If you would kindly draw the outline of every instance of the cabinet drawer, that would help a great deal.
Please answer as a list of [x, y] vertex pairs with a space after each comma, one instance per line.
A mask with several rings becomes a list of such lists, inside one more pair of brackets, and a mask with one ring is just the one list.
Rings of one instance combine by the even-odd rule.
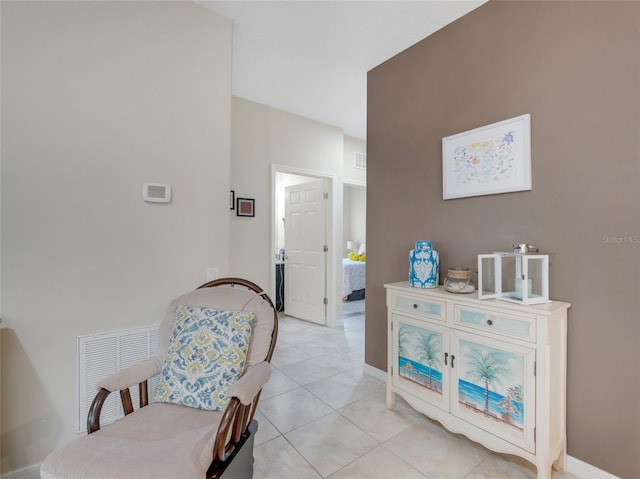
[[444, 302], [433, 300], [420, 299], [408, 296], [396, 295], [395, 294], [393, 302], [393, 309], [427, 315], [432, 318], [444, 321], [446, 317], [446, 306]]
[[533, 317], [513, 315], [498, 312], [494, 312], [487, 309], [475, 309], [467, 306], [455, 305], [455, 317], [454, 321], [456, 324], [498, 334], [531, 341], [535, 341], [535, 321]]

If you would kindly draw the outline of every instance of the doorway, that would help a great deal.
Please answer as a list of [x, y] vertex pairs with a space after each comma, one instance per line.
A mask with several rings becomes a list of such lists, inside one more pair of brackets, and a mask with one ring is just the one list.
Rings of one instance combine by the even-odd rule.
[[328, 196], [326, 180], [317, 179], [284, 187], [284, 255], [284, 289], [286, 293], [284, 299], [284, 308], [288, 315], [322, 325], [326, 324], [327, 286], [327, 258], [328, 248], [326, 230], [326, 215]]
[[343, 203], [342, 226], [343, 248], [343, 298], [342, 313], [343, 319], [356, 314], [365, 315], [365, 291], [364, 287], [366, 272], [366, 185], [359, 183], [345, 183], [343, 185]]
[[[272, 165], [272, 261], [272, 295], [286, 314], [319, 324], [333, 327], [341, 317], [341, 305], [336, 278], [338, 272], [337, 265], [343, 251], [333, 246], [338, 244], [336, 237], [338, 229], [335, 224], [336, 212], [335, 186], [336, 180], [334, 175], [289, 167], [282, 165]], [[302, 197], [315, 199], [320, 195], [324, 204], [324, 210], [320, 212], [312, 212], [308, 215], [297, 210], [300, 206]], [[284, 211], [287, 198], [287, 187], [294, 196], [294, 216]], [[308, 246], [313, 246], [313, 253], [309, 252], [304, 259], [299, 256]], [[310, 221], [312, 216], [315, 221], [312, 226], [304, 225], [304, 221]], [[318, 185], [322, 185], [322, 193], [319, 194]], [[299, 233], [292, 234], [297, 229]], [[289, 201], [291, 207], [291, 195]], [[320, 248], [320, 252], [314, 251]]]

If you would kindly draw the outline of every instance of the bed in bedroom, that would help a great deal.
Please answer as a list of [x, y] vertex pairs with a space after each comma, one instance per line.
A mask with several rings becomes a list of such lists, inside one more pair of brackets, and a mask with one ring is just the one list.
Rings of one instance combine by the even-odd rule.
[[362, 261], [355, 261], [347, 258], [343, 258], [343, 301], [352, 301], [364, 299], [365, 295], [365, 282], [366, 262]]

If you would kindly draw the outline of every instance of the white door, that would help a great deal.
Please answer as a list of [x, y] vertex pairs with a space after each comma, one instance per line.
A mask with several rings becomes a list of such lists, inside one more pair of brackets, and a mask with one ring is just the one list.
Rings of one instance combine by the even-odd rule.
[[326, 324], [326, 254], [325, 250], [326, 240], [326, 209], [325, 180], [318, 181], [285, 187], [285, 310], [286, 314], [292, 316], [319, 324]]

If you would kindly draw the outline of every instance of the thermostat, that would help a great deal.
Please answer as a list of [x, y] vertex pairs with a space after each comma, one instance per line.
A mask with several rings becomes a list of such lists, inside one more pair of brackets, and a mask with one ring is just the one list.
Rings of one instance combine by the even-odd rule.
[[171, 188], [169, 184], [145, 182], [143, 185], [143, 197], [144, 201], [148, 202], [159, 203], [167, 203], [171, 201]]

